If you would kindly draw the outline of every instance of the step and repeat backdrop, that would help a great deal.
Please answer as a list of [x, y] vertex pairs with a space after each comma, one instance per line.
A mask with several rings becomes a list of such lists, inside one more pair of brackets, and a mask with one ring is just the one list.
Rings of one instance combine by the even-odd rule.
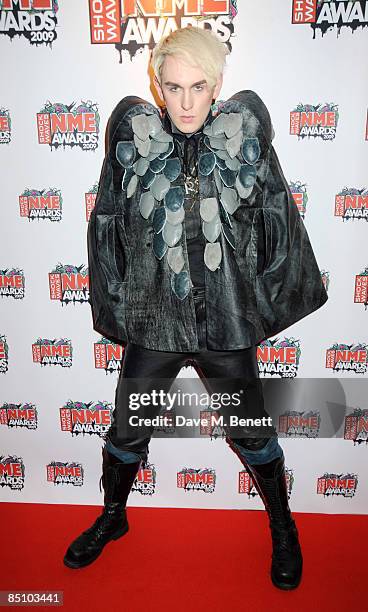
[[[312, 0], [51, 0], [1, 0], [0, 9], [1, 94], [0, 101], [1, 226], [0, 257], [0, 494], [1, 501], [82, 504], [102, 504], [100, 488], [102, 438], [110, 426], [116, 386], [125, 350], [92, 331], [86, 239], [88, 221], [94, 206], [103, 159], [106, 123], [114, 107], [125, 95], [137, 95], [153, 103], [154, 93], [147, 73], [150, 51], [162, 36], [182, 25], [211, 28], [231, 50], [220, 99], [224, 100], [242, 89], [255, 90], [269, 108], [275, 133], [274, 145], [297, 206], [307, 229], [330, 300], [319, 310], [258, 347], [259, 368], [266, 390], [268, 381], [282, 380], [290, 385], [277, 425], [285, 455], [290, 504], [293, 510], [332, 513], [368, 513], [368, 396], [367, 389], [368, 341], [368, 187], [367, 164], [368, 134], [368, 84], [364, 64], [368, 49], [368, 1]], [[138, 473], [128, 505], [145, 506], [243, 509], [264, 508], [249, 475], [226, 443], [220, 427], [194, 439], [161, 435], [151, 440], [148, 465]], [[295, 379], [305, 383], [310, 400], [301, 402], [299, 393], [291, 393]], [[174, 389], [188, 378], [199, 378], [191, 366], [180, 371]]]

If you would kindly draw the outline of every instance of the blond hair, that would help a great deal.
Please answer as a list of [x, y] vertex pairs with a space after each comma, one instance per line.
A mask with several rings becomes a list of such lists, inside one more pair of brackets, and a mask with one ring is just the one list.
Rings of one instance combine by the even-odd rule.
[[179, 56], [190, 65], [202, 68], [207, 78], [209, 86], [213, 87], [222, 73], [225, 67], [226, 57], [229, 53], [227, 46], [210, 30], [188, 25], [187, 27], [177, 29], [164, 38], [157, 44], [152, 53], [151, 64], [158, 81], [161, 82], [161, 78], [162, 66], [166, 56], [171, 55]]

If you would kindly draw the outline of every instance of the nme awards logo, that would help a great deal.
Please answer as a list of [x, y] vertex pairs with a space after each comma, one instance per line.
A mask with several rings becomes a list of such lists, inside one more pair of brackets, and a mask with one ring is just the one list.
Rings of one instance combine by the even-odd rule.
[[116, 371], [120, 371], [122, 358], [123, 358], [124, 350], [122, 346], [114, 343], [107, 339], [102, 337], [97, 343], [94, 343], [94, 347], [95, 369], [104, 369], [107, 374]]
[[281, 341], [277, 338], [273, 340], [267, 339], [258, 346], [257, 353], [258, 362], [260, 373], [272, 376], [280, 376], [281, 378], [296, 377], [297, 375], [301, 353], [300, 345], [300, 341], [293, 338], [286, 338]]
[[47, 102], [42, 110], [37, 115], [38, 139], [39, 144], [48, 144], [50, 148], [69, 147], [79, 146], [83, 150], [95, 150], [98, 146], [99, 129], [100, 117], [97, 108], [97, 104], [89, 100], [85, 102], [83, 101], [73, 110], [75, 102], [69, 105]]
[[47, 472], [47, 481], [52, 482], [56, 485], [65, 484], [71, 484], [74, 486], [82, 486], [84, 482], [84, 472], [82, 464], [74, 462], [61, 462], [53, 461], [46, 466]]
[[20, 216], [25, 217], [32, 221], [36, 219], [48, 219], [51, 221], [60, 221], [62, 217], [62, 201], [61, 190], [50, 188], [46, 190], [27, 189], [19, 196]]
[[0, 296], [12, 297], [15, 299], [23, 299], [25, 290], [25, 279], [24, 275], [23, 270], [16, 268], [0, 270]]
[[321, 273], [321, 278], [325, 288], [328, 293], [330, 282], [330, 274], [328, 271], [322, 270]]
[[341, 0], [293, 0], [292, 9], [292, 24], [309, 24], [313, 30], [313, 39], [316, 39], [316, 31], [320, 29], [322, 37], [330, 29], [337, 27], [337, 37], [342, 27], [350, 27], [353, 32], [359, 27], [366, 27], [368, 20], [368, 4], [367, 0], [357, 0], [353, 1]]
[[208, 409], [210, 410], [200, 410], [200, 435], [205, 435], [210, 437], [210, 439], [225, 438], [227, 434], [225, 427], [221, 425], [222, 419], [218, 412], [215, 410]]
[[306, 184], [301, 183], [299, 180], [295, 182], [290, 182], [289, 187], [300, 214], [303, 219], [305, 218], [307, 202], [308, 202], [308, 197], [306, 188]]
[[7, 341], [5, 335], [0, 335], [0, 373], [6, 373], [8, 370], [8, 355], [9, 351]]
[[367, 310], [368, 302], [368, 267], [366, 267], [364, 271], [357, 275], [355, 277], [354, 299], [354, 303], [363, 303], [365, 307], [365, 310]]
[[10, 427], [18, 427], [30, 429], [37, 429], [38, 417], [36, 406], [30, 403], [24, 403], [14, 404], [4, 403], [0, 408], [0, 424]]
[[72, 367], [72, 345], [70, 340], [64, 339], [57, 340], [43, 339], [39, 338], [32, 346], [33, 362], [43, 365], [60, 365], [63, 367]]
[[299, 136], [297, 138], [314, 137], [321, 137], [322, 140], [331, 140], [335, 138], [337, 125], [339, 116], [338, 111], [338, 104], [329, 103], [313, 105], [300, 103], [294, 110], [290, 112], [290, 134]]
[[0, 484], [2, 487], [6, 486], [13, 490], [20, 490], [24, 488], [25, 471], [25, 467], [22, 458], [15, 456], [0, 456]]
[[61, 430], [69, 432], [73, 435], [84, 434], [96, 434], [100, 436], [106, 433], [110, 426], [113, 407], [111, 403], [105, 402], [91, 402], [87, 403], [81, 402], [74, 402], [70, 399], [60, 410], [60, 416]]
[[9, 113], [9, 111], [4, 108], [0, 108], [0, 144], [9, 144], [11, 140], [11, 119]]
[[357, 474], [341, 474], [325, 473], [323, 476], [318, 478], [317, 483], [317, 494], [321, 494], [326, 497], [334, 495], [341, 495], [345, 497], [354, 497], [358, 483]]
[[344, 439], [353, 440], [354, 444], [368, 443], [368, 409], [364, 409], [364, 410], [357, 408], [351, 414], [346, 416], [345, 420]]
[[[238, 494], [247, 494], [249, 498], [258, 496], [258, 493], [254, 481], [250, 473], [245, 469], [240, 471], [238, 477]], [[294, 483], [294, 479], [293, 470], [289, 469], [285, 467], [285, 477], [288, 499], [290, 499], [291, 494]]]
[[90, 217], [93, 210], [95, 206], [96, 197], [98, 192], [99, 182], [97, 181], [90, 190], [86, 193], [85, 194], [85, 203], [86, 221], [89, 222]]
[[326, 368], [330, 368], [335, 372], [349, 371], [354, 372], [357, 374], [365, 374], [367, 370], [367, 345], [361, 343], [357, 345], [348, 345], [341, 343], [340, 344], [336, 343], [326, 351]]
[[334, 215], [341, 217], [345, 221], [352, 219], [364, 219], [368, 222], [368, 189], [364, 188], [360, 190], [355, 188], [350, 188], [344, 187], [340, 193], [335, 196], [335, 211]]
[[234, 32], [233, 20], [237, 14], [237, 0], [122, 0], [89, 0], [89, 13], [91, 40], [91, 44], [114, 44], [120, 56], [120, 63], [122, 63], [122, 51], [128, 51], [130, 59], [147, 47], [151, 49], [164, 37], [179, 28], [190, 25], [205, 28], [209, 28], [217, 34], [222, 42], [226, 44], [231, 52], [231, 45], [230, 40]]
[[212, 493], [215, 491], [216, 477], [216, 473], [214, 469], [202, 468], [204, 469], [184, 468], [179, 472], [177, 472], [177, 488], [182, 488], [186, 491], [203, 491], [206, 493]]
[[174, 408], [166, 408], [164, 405], [158, 414], [159, 419], [159, 423], [154, 428], [154, 432], [161, 432], [165, 434], [171, 434], [175, 433], [176, 429], [176, 420], [177, 416]]
[[78, 267], [71, 265], [64, 265], [59, 263], [53, 271], [49, 275], [49, 283], [50, 299], [60, 301], [62, 305], [77, 302], [84, 303], [89, 301], [89, 281], [88, 268], [83, 265]]
[[285, 433], [286, 437], [301, 437], [316, 438], [318, 437], [321, 423], [321, 418], [319, 413], [315, 411], [288, 411], [280, 415], [279, 420], [279, 432]]
[[156, 488], [156, 470], [153, 464], [146, 463], [145, 467], [139, 469], [131, 490], [132, 492], [136, 491], [143, 495], [154, 495]]
[[58, 0], [0, 0], [0, 34], [4, 34], [8, 36], [12, 39], [16, 36], [24, 36], [31, 44], [36, 45], [46, 44], [51, 46], [52, 42], [57, 38], [56, 28], [57, 24]]

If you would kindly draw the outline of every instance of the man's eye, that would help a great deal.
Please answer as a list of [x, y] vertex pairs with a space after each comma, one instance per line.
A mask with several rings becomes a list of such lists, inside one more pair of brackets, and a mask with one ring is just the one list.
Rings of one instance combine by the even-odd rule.
[[197, 91], [201, 91], [203, 90], [203, 86], [199, 85], [197, 86], [195, 86], [195, 90]]
[[171, 91], [175, 91], [173, 92], [177, 91], [177, 87], [170, 87], [169, 90]]

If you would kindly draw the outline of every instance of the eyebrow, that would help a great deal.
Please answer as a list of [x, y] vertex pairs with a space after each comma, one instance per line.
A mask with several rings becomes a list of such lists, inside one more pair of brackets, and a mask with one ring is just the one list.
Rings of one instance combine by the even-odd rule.
[[[191, 85], [191, 87], [199, 85], [206, 84], [207, 83], [206, 79], [203, 79], [203, 80], [196, 82]], [[167, 81], [163, 84], [167, 86], [173, 86], [180, 87], [182, 86], [178, 84], [173, 82]]]

